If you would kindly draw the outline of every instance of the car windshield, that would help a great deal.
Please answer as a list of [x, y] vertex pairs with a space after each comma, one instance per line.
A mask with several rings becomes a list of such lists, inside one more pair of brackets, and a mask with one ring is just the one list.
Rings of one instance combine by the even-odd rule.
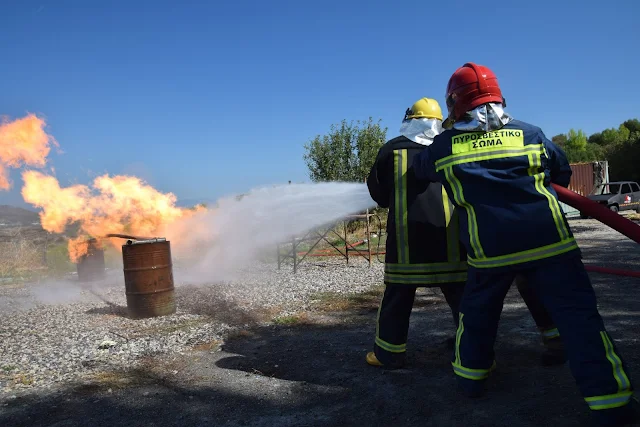
[[620, 189], [621, 184], [617, 183], [604, 183], [606, 184], [601, 184], [596, 186], [593, 191], [592, 195], [618, 194]]

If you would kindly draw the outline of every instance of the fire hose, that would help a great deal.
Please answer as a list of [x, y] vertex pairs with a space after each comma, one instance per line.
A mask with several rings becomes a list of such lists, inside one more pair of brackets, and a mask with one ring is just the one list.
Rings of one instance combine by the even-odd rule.
[[[579, 210], [582, 214], [590, 216], [624, 235], [637, 243], [640, 243], [640, 228], [637, 224], [602, 205], [596, 202], [558, 185], [551, 183], [558, 196], [559, 200]], [[585, 265], [587, 271], [640, 278], [640, 272], [635, 271]]]
[[592, 217], [619, 232], [638, 243], [640, 243], [640, 228], [637, 224], [602, 205], [596, 202], [567, 189], [556, 184], [551, 184], [558, 195], [559, 200], [577, 209], [584, 214]]

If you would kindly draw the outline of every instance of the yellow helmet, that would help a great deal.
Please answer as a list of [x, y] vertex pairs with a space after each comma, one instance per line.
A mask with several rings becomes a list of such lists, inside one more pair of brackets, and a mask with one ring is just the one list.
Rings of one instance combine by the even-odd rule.
[[406, 111], [404, 120], [416, 118], [424, 118], [437, 119], [442, 120], [443, 118], [442, 112], [440, 107], [438, 103], [435, 99], [426, 98], [422, 98], [414, 103], [413, 106]]

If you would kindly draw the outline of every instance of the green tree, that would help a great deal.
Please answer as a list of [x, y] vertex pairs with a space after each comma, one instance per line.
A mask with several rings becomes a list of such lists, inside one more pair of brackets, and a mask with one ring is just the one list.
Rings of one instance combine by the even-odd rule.
[[630, 131], [623, 123], [617, 129], [613, 128], [605, 129], [602, 133], [603, 138], [606, 145], [611, 145], [620, 144], [625, 142], [629, 139], [630, 135]]
[[323, 135], [318, 135], [305, 145], [304, 159], [308, 167], [311, 180], [315, 182], [332, 181], [363, 182], [366, 178], [381, 146], [385, 143], [387, 128], [382, 128], [379, 121], [374, 123], [371, 117], [366, 121], [348, 122], [344, 119], [338, 124], [331, 125], [329, 134]]
[[587, 138], [582, 130], [578, 130], [570, 129], [570, 130], [565, 137], [566, 141], [563, 148], [570, 163], [582, 162], [586, 161], [587, 155]]
[[565, 145], [567, 141], [567, 139], [566, 135], [562, 134], [560, 134], [552, 137], [552, 142], [562, 148], [564, 148]]
[[[638, 166], [640, 163], [640, 131], [636, 130], [640, 127], [640, 122], [636, 119], [626, 121], [619, 127], [617, 136], [608, 148], [608, 158], [610, 170], [610, 176], [611, 180], [629, 180], [640, 181], [640, 169]], [[626, 140], [623, 140], [625, 135], [629, 135]], [[628, 130], [628, 134], [624, 130]]]
[[587, 138], [585, 134], [582, 130], [578, 130], [570, 129], [567, 135], [567, 140], [565, 145], [567, 149], [573, 150], [577, 152], [581, 152], [585, 151], [587, 143]]
[[598, 160], [609, 160], [610, 180], [633, 180], [640, 181], [640, 132], [640, 120], [634, 118], [625, 121], [617, 127], [602, 130], [593, 134], [586, 139], [582, 131], [571, 130], [565, 135], [557, 135], [552, 138], [553, 142], [562, 147], [571, 163], [580, 162], [586, 162]]
[[606, 158], [606, 148], [598, 144], [592, 143], [587, 143], [584, 154], [584, 161], [598, 161], [602, 160]]
[[639, 132], [640, 134], [640, 121], [637, 119], [630, 119], [625, 121], [622, 125], [627, 128], [630, 132]]
[[593, 134], [588, 138], [588, 143], [593, 144], [601, 145], [602, 146], [606, 145], [603, 137], [602, 132], [598, 132]]

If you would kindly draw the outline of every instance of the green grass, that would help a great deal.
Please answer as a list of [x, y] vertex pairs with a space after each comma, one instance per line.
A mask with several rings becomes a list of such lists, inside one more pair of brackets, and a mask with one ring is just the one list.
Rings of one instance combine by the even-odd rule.
[[347, 294], [330, 292], [323, 292], [315, 294], [311, 298], [316, 301], [313, 305], [314, 309], [319, 311], [332, 312], [354, 310], [377, 310], [381, 297], [384, 292], [384, 284], [379, 284], [364, 292]]
[[290, 325], [299, 323], [301, 319], [300, 320], [299, 316], [291, 315], [293, 316], [289, 316], [277, 317], [272, 320], [273, 323], [279, 325]]

